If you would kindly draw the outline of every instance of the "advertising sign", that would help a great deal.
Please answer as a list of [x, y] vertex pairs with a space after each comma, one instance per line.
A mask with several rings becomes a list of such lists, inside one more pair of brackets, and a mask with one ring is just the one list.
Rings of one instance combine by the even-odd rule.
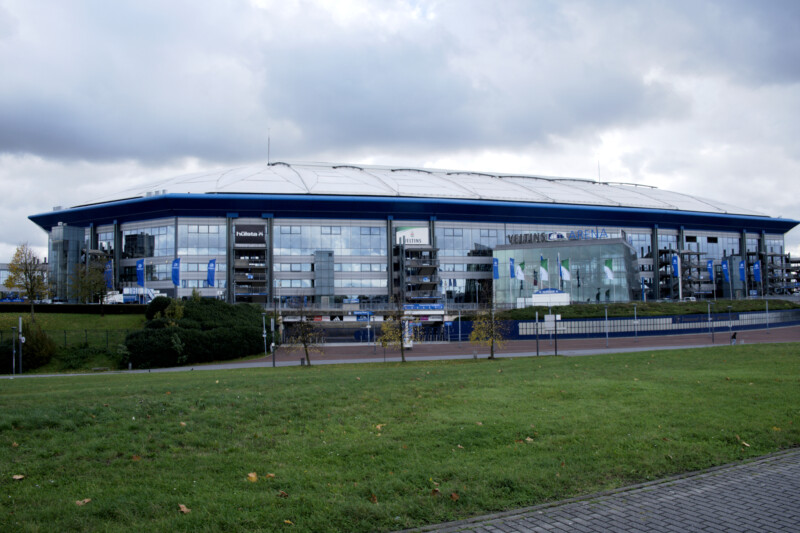
[[428, 228], [426, 227], [397, 227], [395, 235], [395, 244], [409, 244], [428, 245], [430, 244]]
[[264, 225], [236, 225], [235, 227], [234, 242], [238, 244], [265, 244], [266, 241], [265, 236], [266, 234]]

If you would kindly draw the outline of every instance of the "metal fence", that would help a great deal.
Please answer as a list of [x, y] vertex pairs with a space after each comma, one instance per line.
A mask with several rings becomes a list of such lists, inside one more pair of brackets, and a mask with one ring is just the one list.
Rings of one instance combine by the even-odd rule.
[[[125, 338], [127, 334], [135, 330], [129, 329], [109, 330], [87, 329], [80, 330], [43, 330], [56, 344], [60, 348], [66, 348], [82, 346], [105, 349], [111, 351], [116, 351], [117, 346], [124, 343]], [[11, 332], [4, 332], [0, 331], [0, 342], [11, 338]]]

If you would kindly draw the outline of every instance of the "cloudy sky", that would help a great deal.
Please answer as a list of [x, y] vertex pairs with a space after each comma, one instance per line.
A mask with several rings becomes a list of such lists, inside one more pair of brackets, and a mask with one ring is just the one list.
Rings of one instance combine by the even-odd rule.
[[[800, 1], [652, 1], [424, 0], [238, 0], [216, 1], [180, 0], [0, 0], [0, 262], [8, 261], [18, 243], [26, 241], [45, 252], [47, 237], [26, 216], [80, 203], [135, 184], [195, 170], [266, 162], [269, 138], [271, 160], [377, 164], [539, 174], [642, 183], [744, 206], [766, 213], [800, 220]], [[787, 250], [800, 255], [800, 228], [787, 235]]]

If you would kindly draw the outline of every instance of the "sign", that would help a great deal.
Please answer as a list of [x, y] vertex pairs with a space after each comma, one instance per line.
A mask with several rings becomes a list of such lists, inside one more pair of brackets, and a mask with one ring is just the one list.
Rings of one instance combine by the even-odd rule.
[[596, 229], [587, 229], [582, 230], [570, 231], [568, 233], [557, 231], [532, 233], [514, 234], [506, 236], [507, 244], [525, 244], [540, 243], [564, 240], [584, 240], [607, 239], [610, 237], [605, 228]]
[[515, 270], [514, 259], [512, 258], [509, 259], [510, 263], [510, 276], [511, 278], [515, 278]]
[[678, 258], [677, 254], [673, 254], [672, 257], [672, 275], [675, 277], [679, 277], [679, 267]]
[[729, 266], [728, 261], [729, 260], [723, 260], [722, 263], [722, 269], [725, 281], [730, 282]]
[[453, 322], [451, 321], [445, 321], [444, 324], [447, 327], [451, 327], [453, 326]]
[[352, 313], [356, 316], [369, 316], [373, 314], [373, 312], [371, 311], [355, 311]]
[[445, 305], [441, 304], [404, 304], [403, 307], [404, 310], [443, 310]]
[[493, 258], [493, 279], [499, 279], [499, 262], [498, 258]]
[[712, 282], [714, 281], [714, 279], [713, 260], [708, 259], [710, 260], [707, 260], [707, 268], [709, 275], [709, 281]]
[[359, 322], [369, 322], [370, 319], [368, 315], [357, 315], [355, 319]]
[[113, 261], [109, 260], [106, 264], [104, 270], [104, 278], [107, 289], [113, 289]]
[[236, 225], [234, 232], [234, 242], [238, 244], [265, 244], [266, 240], [265, 236], [266, 234], [264, 225]]
[[430, 245], [428, 227], [398, 227], [395, 234], [395, 244], [407, 244]]
[[344, 304], [357, 304], [359, 303], [359, 299], [357, 298], [347, 298], [343, 299], [343, 301]]
[[542, 289], [535, 292], [535, 294], [564, 294], [565, 292], [561, 290], [554, 288], [545, 288], [547, 289]]
[[741, 281], [746, 281], [745, 267], [745, 263], [743, 259], [739, 263], [739, 277]]
[[754, 277], [758, 283], [762, 283], [761, 270], [761, 261], [759, 260], [754, 263], [753, 269], [753, 273]]

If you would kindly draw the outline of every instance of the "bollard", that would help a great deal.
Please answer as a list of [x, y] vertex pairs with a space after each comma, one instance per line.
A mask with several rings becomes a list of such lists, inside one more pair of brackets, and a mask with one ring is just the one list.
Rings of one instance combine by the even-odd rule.
[[305, 358], [301, 358], [300, 360], [301, 366], [305, 366], [306, 364], [306, 360]]

